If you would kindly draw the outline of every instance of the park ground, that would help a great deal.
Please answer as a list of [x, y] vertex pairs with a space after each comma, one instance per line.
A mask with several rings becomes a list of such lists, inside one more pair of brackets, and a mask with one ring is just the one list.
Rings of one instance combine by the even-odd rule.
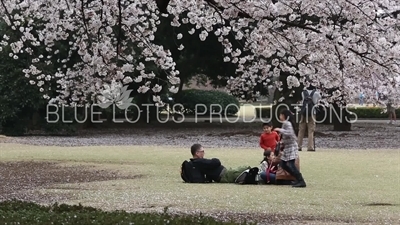
[[195, 142], [200, 142], [206, 146], [206, 157], [218, 157], [227, 168], [235, 168], [241, 166], [258, 166], [262, 154], [257, 143], [260, 128], [259, 124], [226, 124], [222, 126], [214, 124], [190, 124], [186, 123], [176, 127], [169, 125], [162, 127], [136, 127], [128, 129], [93, 131], [74, 137], [0, 137], [0, 161], [1, 181], [0, 186], [1, 200], [14, 198], [46, 204], [51, 204], [55, 202], [91, 206], [106, 210], [125, 210], [130, 212], [167, 211], [174, 214], [196, 214], [201, 213], [222, 219], [252, 220], [267, 224], [400, 224], [400, 196], [400, 152], [398, 127], [379, 123], [355, 124], [352, 132], [332, 132], [330, 126], [319, 125], [317, 136], [317, 152], [300, 152], [301, 170], [307, 182], [307, 189], [295, 189], [288, 186], [243, 185], [229, 184], [186, 184], [182, 182], [179, 172], [181, 162], [190, 157], [189, 146]]
[[[15, 198], [47, 204], [58, 202], [96, 207], [104, 210], [151, 211], [163, 212], [167, 207], [170, 213], [201, 213], [217, 217], [258, 220], [262, 223], [275, 223], [342, 224], [346, 223], [359, 224], [395, 224], [400, 222], [399, 214], [400, 202], [398, 190], [400, 175], [399, 150], [354, 150], [350, 151], [334, 149], [317, 152], [300, 152], [301, 168], [308, 185], [306, 189], [294, 189], [288, 186], [269, 186], [261, 185], [247, 186], [231, 184], [184, 184], [179, 177], [179, 164], [188, 156], [186, 148], [162, 147], [162, 152], [159, 147], [139, 146], [109, 146], [57, 147], [28, 146], [16, 144], [4, 144], [2, 148], [2, 160], [0, 164], [3, 182], [0, 188], [4, 199]], [[205, 154], [222, 159], [226, 166], [233, 168], [244, 165], [256, 165], [259, 160], [259, 154], [252, 149], [237, 149], [217, 148], [207, 150]]]

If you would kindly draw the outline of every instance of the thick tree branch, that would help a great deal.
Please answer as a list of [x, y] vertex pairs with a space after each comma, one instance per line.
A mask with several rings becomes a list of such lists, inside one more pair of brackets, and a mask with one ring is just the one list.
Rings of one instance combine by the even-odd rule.
[[[278, 19], [280, 23], [292, 27], [297, 27], [305, 30], [309, 30], [316, 33], [321, 34], [322, 32], [316, 28], [309, 26], [303, 22], [294, 21], [290, 21], [283, 19], [279, 17], [271, 17], [263, 17], [259, 19], [264, 20], [268, 20], [272, 22]], [[352, 52], [357, 55], [363, 59], [366, 59], [383, 67], [387, 68], [387, 66], [380, 62], [367, 56], [368, 52], [361, 53], [351, 48], [345, 47], [348, 51]], [[213, 0], [203, 0], [213, 7], [221, 16], [221, 12], [225, 10], [225, 8], [218, 5], [218, 3]], [[253, 19], [250, 15], [243, 10], [239, 8], [235, 3], [231, 5], [239, 11], [238, 16], [240, 18], [246, 18]], [[156, 0], [158, 7], [161, 7], [160, 11], [166, 11], [166, 9], [170, 0]], [[349, 22], [345, 19], [341, 19], [337, 18], [332, 18], [332, 20], [340, 23], [338, 24], [342, 24], [345, 22]], [[389, 14], [397, 18], [398, 13], [400, 15], [400, 11], [396, 11]], [[340, 64], [339, 66], [342, 70], [344, 66], [342, 60], [339, 55]], [[353, 5], [358, 9], [362, 11], [359, 6], [353, 4], [349, 1], [346, 2]], [[330, 35], [326, 35], [326, 38], [331, 41], [333, 41], [333, 39]], [[368, 15], [363, 12], [369, 19], [373, 20], [373, 18], [368, 17]], [[338, 54], [339, 54], [337, 46], [334, 46]], [[344, 47], [342, 43], [338, 43], [339, 45]], [[283, 17], [285, 16], [280, 16]]]
[[296, 27], [312, 31], [316, 33], [320, 33], [322, 32], [317, 29], [310, 27], [307, 26], [307, 25], [299, 23], [293, 22], [282, 20], [280, 20], [280, 22], [286, 25], [293, 26], [291, 27]]
[[81, 0], [81, 9], [83, 24], [84, 24], [85, 32], [89, 35], [88, 29], [87, 27], [87, 23], [84, 10], [84, 2], [85, 1]]
[[344, 67], [343, 61], [342, 59], [339, 51], [337, 45], [335, 45], [335, 50], [337, 54], [338, 60], [339, 58], [339, 70], [342, 71], [343, 71]]
[[120, 47], [122, 36], [122, 5], [121, 0], [118, 0], [118, 29], [117, 46], [116, 45], [117, 53], [117, 58], [120, 54]]
[[13, 18], [10, 14], [4, 2], [4, 0], [1, 0], [2, 5], [8, 18], [9, 19], [11, 24], [13, 23], [13, 19], [11, 18]]
[[376, 60], [369, 57], [362, 53], [360, 53], [357, 51], [351, 48], [348, 48], [348, 50], [354, 53], [362, 58], [364, 58], [370, 60], [370, 61], [375, 63], [382, 67], [387, 68], [387, 66], [380, 62]]
[[160, 11], [160, 12], [165, 13], [167, 13], [167, 7], [170, 1], [171, 0], [156, 0], [156, 2], [157, 6]]

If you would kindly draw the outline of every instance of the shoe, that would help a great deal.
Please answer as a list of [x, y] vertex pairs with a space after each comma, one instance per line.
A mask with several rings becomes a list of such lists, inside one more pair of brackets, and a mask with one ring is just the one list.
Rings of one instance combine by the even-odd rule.
[[315, 152], [315, 149], [309, 149], [306, 151], [311, 151]]
[[291, 181], [291, 185], [295, 185], [300, 182], [297, 181], [297, 180], [295, 181]]
[[292, 185], [292, 187], [306, 187], [306, 184], [304, 180], [301, 181], [296, 184]]
[[302, 151], [302, 148], [298, 148], [298, 151]]

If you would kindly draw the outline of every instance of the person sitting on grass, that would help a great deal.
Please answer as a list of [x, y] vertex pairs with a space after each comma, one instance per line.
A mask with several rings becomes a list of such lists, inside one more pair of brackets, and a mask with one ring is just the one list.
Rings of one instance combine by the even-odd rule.
[[264, 158], [260, 166], [260, 176], [263, 181], [267, 184], [275, 184], [277, 168], [277, 164], [276, 166], [273, 162], [275, 156], [272, 151], [268, 150], [266, 151], [264, 151]]
[[227, 170], [226, 169], [221, 163], [219, 159], [215, 158], [209, 159], [204, 158], [205, 153], [202, 145], [200, 144], [193, 144], [191, 147], [191, 153], [193, 158], [190, 159], [191, 163], [192, 161], [193, 166], [197, 168], [203, 176], [205, 176], [206, 181], [210, 182], [214, 181], [215, 182], [220, 182], [222, 177], [223, 177]]
[[264, 131], [260, 137], [260, 147], [265, 151], [269, 150], [270, 151], [274, 152], [277, 144], [280, 140], [280, 138], [277, 132], [273, 131], [273, 126], [271, 122], [267, 123], [264, 123], [263, 126], [263, 131]]

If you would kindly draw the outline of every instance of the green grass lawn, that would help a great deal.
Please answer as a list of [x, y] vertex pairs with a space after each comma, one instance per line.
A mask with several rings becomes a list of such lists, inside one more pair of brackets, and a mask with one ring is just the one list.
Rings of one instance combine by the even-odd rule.
[[[332, 149], [313, 152], [300, 152], [301, 170], [307, 183], [307, 188], [297, 189], [287, 186], [246, 185], [224, 184], [186, 184], [182, 182], [179, 172], [182, 161], [190, 157], [189, 148], [178, 148], [162, 146], [155, 147], [143, 146], [108, 146], [72, 147], [32, 146], [1, 143], [0, 148], [0, 162], [27, 160], [44, 161], [56, 161], [66, 165], [93, 165], [100, 169], [119, 170], [121, 174], [134, 175], [142, 175], [142, 178], [74, 184], [64, 184], [55, 186], [51, 189], [43, 189], [37, 191], [55, 194], [72, 194], [68, 204], [79, 204], [97, 207], [107, 210], [121, 209], [129, 211], [152, 210], [162, 211], [166, 206], [172, 211], [181, 212], [200, 211], [205, 213], [219, 211], [238, 212], [272, 213], [296, 216], [301, 215], [330, 219], [342, 219], [346, 221], [370, 222], [375, 224], [387, 222], [393, 224], [400, 223], [400, 150], [344, 150]], [[206, 157], [218, 157], [226, 167], [257, 166], [263, 153], [258, 148], [250, 149], [206, 148]], [[390, 204], [392, 205], [372, 206], [368, 204]]]

